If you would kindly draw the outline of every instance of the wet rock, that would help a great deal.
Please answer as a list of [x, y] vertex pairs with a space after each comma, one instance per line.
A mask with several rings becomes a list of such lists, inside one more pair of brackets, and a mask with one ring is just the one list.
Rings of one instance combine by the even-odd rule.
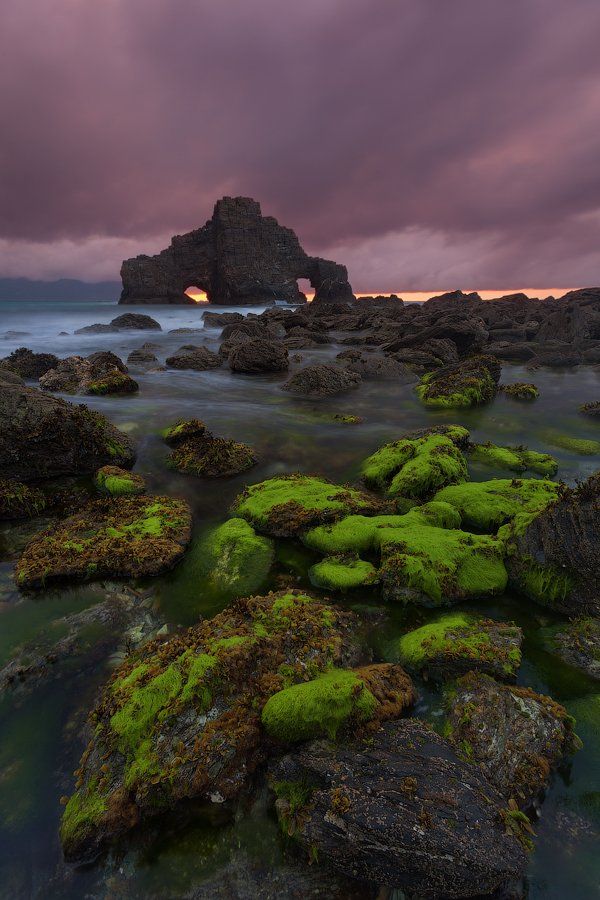
[[235, 312], [222, 313], [208, 312], [209, 311], [203, 313], [203, 322], [205, 327], [210, 328], [222, 328], [228, 325], [244, 321], [244, 314]]
[[600, 417], [600, 401], [594, 401], [581, 405], [578, 410], [585, 415], [596, 418]]
[[170, 329], [167, 334], [193, 334], [202, 333], [203, 328], [186, 327], [180, 327], [182, 328]]
[[251, 525], [241, 518], [231, 518], [221, 525], [211, 530], [197, 546], [192, 548], [189, 554], [195, 562], [194, 570], [215, 590], [230, 597], [237, 597], [250, 594], [264, 586], [274, 560], [274, 543], [268, 538], [256, 534]]
[[186, 370], [204, 371], [208, 369], [217, 368], [222, 365], [222, 361], [221, 357], [204, 346], [184, 345], [173, 354], [166, 359], [166, 365], [171, 368]]
[[539, 390], [533, 383], [517, 382], [516, 383], [505, 385], [500, 385], [498, 389], [510, 398], [523, 401], [529, 401], [539, 398]]
[[540, 513], [515, 539], [515, 546], [508, 560], [511, 581], [518, 590], [540, 603], [572, 616], [600, 616], [600, 597], [597, 586], [600, 576], [600, 550], [598, 544], [598, 535], [600, 528], [600, 474], [596, 474], [576, 489], [562, 487], [559, 498]]
[[317, 398], [335, 395], [358, 387], [361, 383], [361, 376], [355, 372], [350, 372], [339, 366], [327, 364], [313, 364], [305, 367], [296, 373], [282, 386], [282, 390], [295, 394]]
[[24, 379], [37, 379], [59, 363], [59, 359], [54, 354], [46, 353], [35, 353], [27, 348], [22, 347], [14, 351], [8, 356], [0, 360], [0, 370], [7, 370], [14, 373]]
[[149, 350], [145, 350], [140, 348], [132, 351], [127, 358], [128, 365], [141, 368], [154, 367], [158, 364], [158, 359], [154, 353]]
[[578, 748], [579, 743], [573, 732], [573, 721], [562, 706], [551, 699], [526, 688], [499, 684], [486, 674], [472, 672], [462, 677], [456, 684], [456, 694], [452, 696], [449, 718], [449, 732], [451, 740], [463, 757], [480, 765], [486, 777], [503, 795], [507, 801], [513, 800], [519, 808], [528, 809], [549, 784], [551, 774], [565, 756]]
[[347, 350], [338, 354], [336, 358], [339, 364], [349, 371], [359, 374], [363, 378], [369, 378], [392, 379], [401, 384], [407, 384], [416, 382], [417, 378], [413, 370], [406, 365], [391, 357], [375, 354], [366, 354], [359, 351]]
[[286, 346], [278, 341], [255, 338], [238, 344], [231, 349], [228, 359], [230, 368], [233, 372], [252, 374], [287, 371], [289, 364], [288, 351]]
[[224, 197], [216, 203], [212, 217], [203, 227], [173, 238], [170, 246], [155, 256], [141, 256], [124, 261], [121, 268], [123, 287], [120, 303], [194, 303], [184, 292], [189, 285], [194, 283], [206, 291], [211, 303], [225, 305], [273, 304], [276, 299], [298, 304], [306, 301], [306, 296], [298, 289], [297, 278], [308, 278], [316, 292], [316, 300], [325, 304], [354, 299], [345, 267], [328, 260], [309, 256], [302, 249], [293, 230], [283, 227], [272, 217], [263, 216], [259, 203], [247, 197]]
[[94, 482], [97, 490], [111, 496], [119, 496], [140, 494], [145, 492], [145, 483], [143, 478], [138, 474], [123, 469], [116, 466], [104, 466], [97, 471], [94, 477]]
[[159, 331], [163, 330], [156, 320], [149, 316], [144, 314], [130, 313], [124, 313], [111, 320], [110, 325], [119, 329], [152, 330]]
[[478, 618], [462, 613], [450, 613], [408, 633], [394, 641], [391, 651], [403, 665], [437, 680], [444, 680], [472, 671], [482, 671], [503, 680], [515, 680], [521, 657], [522, 630], [513, 624]]
[[0, 372], [0, 467], [5, 477], [29, 480], [69, 474], [92, 473], [105, 464], [131, 466], [135, 458], [133, 447], [128, 437], [109, 423], [106, 418], [82, 405], [76, 406], [35, 389], [2, 381]]
[[41, 588], [52, 582], [95, 580], [106, 577], [138, 577], [144, 575], [156, 575], [173, 567], [183, 554], [191, 536], [191, 512], [185, 501], [162, 497], [122, 497], [118, 499], [93, 500], [79, 512], [34, 536], [26, 546], [17, 564], [15, 575], [17, 584], [22, 588]]
[[90, 743], [81, 760], [77, 788], [66, 807], [60, 833], [67, 859], [81, 861], [92, 858], [104, 843], [157, 813], [176, 808], [182, 812], [186, 801], [224, 802], [236, 800], [273, 748], [261, 725], [261, 711], [267, 699], [285, 686], [305, 680], [307, 667], [315, 674], [335, 666], [345, 667], [357, 658], [355, 639], [356, 619], [350, 614], [298, 593], [289, 592], [239, 600], [211, 620], [204, 621], [166, 640], [156, 639], [128, 659], [117, 671], [104, 690], [90, 718]]
[[451, 318], [442, 317], [436, 324], [428, 326], [417, 328], [414, 334], [397, 338], [384, 345], [382, 349], [386, 352], [392, 352], [414, 346], [420, 346], [428, 341], [440, 339], [452, 341], [458, 350], [459, 356], [466, 356], [481, 351], [488, 339], [488, 332], [483, 321], [475, 319], [459, 321], [455, 321]]
[[163, 432], [163, 438], [168, 445], [174, 448], [167, 461], [169, 466], [183, 473], [207, 477], [228, 477], [246, 471], [257, 463], [257, 457], [251, 446], [232, 440], [213, 436], [201, 420], [181, 420]]
[[501, 368], [495, 357], [485, 356], [478, 356], [445, 366], [424, 376], [417, 387], [417, 394], [425, 406], [432, 408], [453, 408], [468, 407], [490, 402], [495, 396], [500, 375]]
[[476, 532], [497, 533], [502, 540], [512, 540], [513, 536], [522, 534], [532, 520], [557, 500], [561, 488], [554, 482], [544, 479], [514, 479], [493, 479], [482, 482], [469, 482], [444, 488], [435, 495], [434, 500], [449, 504], [455, 508], [460, 515], [464, 526]]
[[34, 487], [30, 487], [17, 480], [0, 478], [0, 520], [8, 520], [26, 518], [38, 515], [46, 509], [47, 501], [42, 491]]
[[82, 327], [74, 331], [75, 335], [84, 334], [94, 334], [117, 333], [119, 332], [119, 328], [110, 324], [94, 323], [94, 324]]
[[86, 357], [74, 356], [59, 360], [57, 366], [40, 377], [39, 382], [43, 390], [65, 393], [77, 393], [95, 395], [115, 393], [135, 393], [140, 387], [127, 373], [127, 368], [118, 356], [109, 351], [100, 351]]
[[596, 680], [600, 680], [600, 618], [584, 618], [568, 624], [553, 636], [553, 647], [560, 657], [568, 663], [584, 671], [590, 677]]
[[489, 894], [507, 883], [522, 877], [528, 860], [518, 840], [506, 831], [501, 818], [504, 801], [479, 770], [462, 762], [447, 743], [419, 720], [406, 720], [386, 724], [366, 741], [357, 740], [347, 747], [318, 743], [302, 748], [271, 766], [271, 779], [278, 798], [277, 811], [282, 826], [306, 851], [334, 870], [425, 898], [464, 897]]

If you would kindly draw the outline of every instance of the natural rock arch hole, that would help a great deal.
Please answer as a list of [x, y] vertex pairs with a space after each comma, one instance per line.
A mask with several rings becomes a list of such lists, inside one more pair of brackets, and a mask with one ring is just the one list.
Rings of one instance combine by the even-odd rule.
[[299, 291], [305, 295], [308, 300], [312, 300], [315, 290], [308, 278], [298, 278], [297, 283]]
[[198, 303], [203, 302], [209, 302], [209, 296], [207, 291], [202, 288], [195, 285], [191, 285], [185, 289], [184, 293], [193, 300]]

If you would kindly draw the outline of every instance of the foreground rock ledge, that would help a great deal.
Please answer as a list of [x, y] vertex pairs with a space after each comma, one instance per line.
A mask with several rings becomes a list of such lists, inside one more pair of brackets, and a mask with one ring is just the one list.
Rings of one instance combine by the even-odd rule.
[[278, 798], [277, 807], [282, 826], [319, 862], [352, 877], [404, 890], [423, 898], [453, 898], [486, 895], [524, 875], [527, 854], [514, 834], [508, 833], [504, 823], [506, 803], [477, 768], [461, 761], [447, 742], [419, 720], [403, 720], [386, 724], [366, 741], [360, 740], [344, 747], [318, 742], [287, 756], [272, 767], [271, 779]]

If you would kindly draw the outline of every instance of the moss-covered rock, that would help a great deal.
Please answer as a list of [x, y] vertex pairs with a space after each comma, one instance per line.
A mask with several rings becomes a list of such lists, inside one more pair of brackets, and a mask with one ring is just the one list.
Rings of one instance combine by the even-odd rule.
[[139, 389], [139, 384], [128, 374], [115, 371], [90, 382], [86, 392], [91, 395], [126, 394], [136, 393]]
[[539, 437], [552, 446], [560, 448], [572, 453], [583, 455], [600, 455], [600, 442], [595, 440], [579, 438], [570, 435], [566, 435], [556, 431], [549, 430], [543, 432]]
[[338, 590], [343, 591], [353, 588], [366, 586], [375, 584], [378, 580], [377, 570], [370, 562], [348, 555], [328, 557], [312, 566], [308, 573], [311, 582], [314, 586], [327, 590]]
[[469, 449], [469, 456], [473, 461], [499, 468], [503, 468], [518, 472], [529, 470], [547, 476], [553, 476], [559, 467], [556, 459], [549, 455], [521, 447], [505, 447], [496, 445], [490, 442], [478, 444], [472, 444]]
[[281, 743], [292, 743], [326, 736], [333, 740], [338, 736], [338, 732], [352, 723], [379, 722], [386, 718], [397, 718], [414, 700], [415, 696], [411, 681], [401, 667], [383, 664], [371, 666], [356, 670], [331, 669], [311, 681], [296, 684], [272, 695], [262, 709], [262, 723], [269, 735]]
[[362, 473], [367, 485], [384, 491], [391, 496], [401, 495], [410, 498], [420, 498], [429, 495], [445, 485], [460, 483], [467, 480], [468, 474], [465, 460], [461, 452], [449, 437], [439, 434], [432, 434], [425, 437], [414, 439], [404, 439], [385, 445], [367, 459], [362, 466]]
[[501, 385], [499, 389], [507, 396], [513, 399], [521, 401], [530, 401], [539, 398], [539, 389], [533, 383], [519, 382], [511, 384]]
[[140, 494], [145, 492], [145, 483], [143, 478], [139, 475], [116, 466], [104, 466], [96, 472], [94, 479], [94, 483], [98, 491], [113, 496], [135, 495]]
[[560, 486], [554, 482], [538, 479], [493, 479], [485, 482], [470, 482], [445, 488], [435, 494], [435, 500], [450, 504], [456, 508], [461, 515], [463, 526], [479, 532], [495, 532], [500, 529], [499, 536], [506, 540], [511, 534], [521, 533], [528, 524], [559, 496]]
[[495, 397], [500, 374], [500, 365], [495, 357], [488, 356], [476, 356], [446, 366], [424, 375], [415, 390], [419, 398], [425, 406], [432, 408], [458, 408], [479, 405], [490, 401]]
[[486, 674], [473, 672], [461, 677], [449, 699], [448, 735], [463, 757], [480, 765], [491, 783], [501, 791], [508, 801], [512, 800], [523, 809], [528, 808], [548, 784], [551, 772], [560, 762], [565, 754], [573, 752], [580, 744], [573, 731], [574, 722], [563, 707], [548, 697], [525, 688], [499, 684]]
[[246, 595], [260, 588], [266, 580], [274, 558], [274, 544], [270, 539], [257, 534], [249, 523], [240, 518], [232, 518], [214, 529], [199, 543], [198, 548], [190, 551], [198, 560], [198, 574], [206, 578], [211, 587], [232, 597]]
[[434, 621], [404, 635], [395, 641], [393, 651], [403, 665], [438, 679], [453, 677], [471, 670], [484, 671], [503, 680], [513, 680], [521, 661], [521, 651], [522, 633], [520, 628], [512, 624], [477, 618], [463, 613], [445, 614]]
[[600, 401], [593, 401], [580, 405], [578, 409], [579, 412], [590, 417], [596, 418], [600, 416]]
[[242, 473], [255, 465], [258, 460], [253, 448], [243, 443], [213, 436], [202, 421], [193, 419], [179, 421], [162, 432], [163, 438], [168, 445], [174, 448], [166, 461], [169, 467], [184, 473], [204, 477], [227, 477]]
[[298, 474], [292, 474], [275, 477], [248, 487], [236, 500], [234, 506], [235, 513], [250, 521], [257, 529], [271, 535], [284, 537], [295, 535], [321, 522], [331, 521], [352, 513], [376, 513], [382, 510], [381, 502], [357, 489], [333, 484], [322, 478]]
[[143, 575], [155, 575], [172, 567], [183, 554], [191, 535], [191, 511], [185, 501], [164, 497], [121, 497], [123, 498], [92, 501], [76, 514], [35, 535], [26, 546], [16, 567], [16, 582], [22, 588], [38, 588], [50, 583], [65, 580], [87, 581], [105, 577], [135, 577]]
[[2, 479], [0, 481], [0, 520], [6, 520], [28, 518], [40, 514], [47, 507], [47, 501], [43, 492], [34, 487], [30, 487], [14, 479]]
[[475, 535], [456, 529], [447, 529], [421, 524], [414, 524], [400, 529], [386, 530], [381, 546], [382, 563], [380, 573], [384, 597], [388, 600], [419, 603], [428, 606], [450, 605], [465, 599], [503, 592], [507, 583], [507, 572], [503, 561], [504, 547], [503, 542], [487, 535]]
[[261, 710], [272, 695], [294, 684], [315, 678], [332, 667], [345, 669], [358, 663], [354, 633], [357, 621], [350, 613], [325, 605], [302, 593], [290, 592], [238, 600], [220, 614], [166, 640], [155, 639], [125, 661], [106, 686], [90, 719], [90, 741], [78, 769], [76, 790], [65, 810], [60, 834], [67, 859], [90, 859], [104, 842], [147, 818], [176, 807], [188, 800], [221, 802], [236, 799], [257, 767], [266, 759], [270, 745], [261, 723]]
[[552, 646], [555, 652], [566, 662], [585, 671], [588, 676], [596, 680], [600, 680], [600, 618], [587, 617], [568, 624], [555, 633], [552, 640]]

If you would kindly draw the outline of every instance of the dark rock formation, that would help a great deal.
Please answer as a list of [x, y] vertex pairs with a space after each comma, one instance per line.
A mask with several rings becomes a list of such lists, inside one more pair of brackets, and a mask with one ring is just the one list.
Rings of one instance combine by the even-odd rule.
[[351, 349], [343, 351], [335, 359], [348, 371], [358, 374], [363, 378], [391, 379], [400, 384], [414, 383], [418, 380], [414, 371], [407, 365], [391, 357], [380, 354], [366, 353]]
[[588, 676], [600, 682], [600, 618], [584, 618], [567, 625], [553, 636], [553, 648], [563, 660], [572, 665], [585, 671]]
[[[287, 756], [273, 766], [272, 780], [279, 797], [276, 808], [283, 826], [309, 852], [321, 862], [342, 873], [405, 891], [411, 896], [427, 898], [451, 898], [487, 895], [510, 881], [521, 878], [526, 867], [526, 855], [516, 838], [505, 830], [502, 820], [503, 799], [478, 769], [461, 762], [449, 744], [419, 720], [406, 720], [386, 724], [365, 741], [356, 741], [347, 747], [315, 743]], [[304, 788], [304, 803], [285, 786]]]
[[562, 706], [546, 696], [538, 694], [530, 689], [499, 684], [486, 674], [471, 672], [458, 681], [449, 719], [451, 739], [460, 753], [469, 760], [480, 764], [490, 782], [503, 794], [507, 801], [513, 800], [521, 808], [527, 810], [548, 785], [551, 773], [557, 767], [564, 755], [577, 749], [578, 742], [572, 731], [573, 721]]
[[292, 230], [280, 226], [274, 218], [262, 216], [259, 203], [251, 199], [225, 197], [216, 203], [212, 218], [201, 228], [173, 238], [169, 247], [153, 257], [141, 256], [124, 261], [121, 270], [123, 286], [120, 303], [194, 303], [184, 293], [189, 286], [196, 286], [206, 292], [210, 302], [223, 305], [242, 305], [272, 303], [277, 299], [299, 304], [306, 299], [297, 286], [297, 278], [307, 278], [315, 289], [317, 302], [334, 302], [354, 300], [345, 267], [334, 262], [306, 255]]
[[170, 467], [184, 473], [204, 477], [229, 477], [247, 470], [255, 465], [258, 460], [253, 448], [243, 443], [228, 439], [216, 437], [209, 432], [203, 422], [191, 419], [179, 421], [163, 432], [164, 441], [174, 449], [168, 458], [167, 463]]
[[233, 372], [252, 374], [287, 371], [289, 366], [288, 351], [287, 347], [279, 341], [255, 338], [240, 343], [233, 347], [229, 354], [229, 366]]
[[23, 347], [18, 349], [0, 361], [0, 370], [7, 370], [12, 372], [24, 379], [37, 379], [58, 364], [59, 360], [54, 354], [44, 353], [35, 353], [27, 348]]
[[158, 359], [152, 351], [141, 348], [134, 350], [128, 355], [127, 360], [128, 365], [139, 368], [154, 368], [158, 363]]
[[35, 389], [4, 381], [0, 371], [0, 468], [4, 476], [26, 480], [70, 474], [91, 473], [106, 464], [130, 466], [136, 457], [128, 437], [109, 423], [104, 417], [82, 405], [76, 406]]
[[110, 325], [119, 329], [148, 330], [162, 331], [160, 324], [156, 320], [149, 316], [144, 314], [125, 313], [110, 321]]
[[316, 364], [307, 366], [296, 373], [282, 386], [282, 390], [295, 394], [312, 397], [322, 397], [334, 395], [358, 387], [361, 382], [361, 376], [336, 365], [324, 364]]
[[118, 356], [109, 351], [98, 351], [86, 357], [74, 356], [59, 360], [56, 366], [40, 377], [39, 382], [43, 390], [65, 393], [78, 393], [92, 395], [135, 393], [138, 389], [138, 384], [127, 373], [127, 368]]
[[208, 369], [217, 368], [221, 366], [223, 362], [221, 357], [204, 346], [188, 345], [184, 345], [173, 354], [166, 359], [166, 365], [171, 368], [186, 370], [204, 371]]

